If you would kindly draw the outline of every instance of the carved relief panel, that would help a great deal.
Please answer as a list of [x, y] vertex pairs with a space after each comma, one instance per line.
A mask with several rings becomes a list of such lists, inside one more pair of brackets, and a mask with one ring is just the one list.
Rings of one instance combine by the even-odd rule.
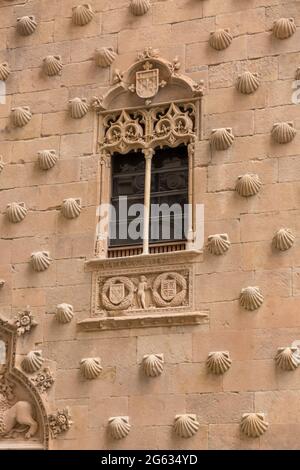
[[95, 273], [94, 278], [94, 298], [95, 302], [94, 307], [94, 315], [114, 316], [122, 314], [127, 315], [137, 313], [141, 314], [146, 312], [157, 313], [161, 310], [170, 309], [184, 309], [192, 307], [190, 282], [191, 274], [190, 269], [178, 269], [175, 271], [162, 271], [150, 270], [146, 273], [143, 269], [128, 275], [110, 273], [106, 277], [101, 273]]

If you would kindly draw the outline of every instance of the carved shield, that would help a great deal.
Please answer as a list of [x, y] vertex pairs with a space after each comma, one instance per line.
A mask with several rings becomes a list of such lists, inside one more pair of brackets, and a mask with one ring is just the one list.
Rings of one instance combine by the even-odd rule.
[[136, 73], [136, 92], [139, 97], [146, 99], [154, 97], [157, 93], [159, 89], [159, 69], [154, 69], [152, 70], [148, 70], [140, 71]]
[[174, 279], [165, 279], [167, 280], [162, 280], [161, 285], [161, 297], [166, 301], [170, 301], [176, 296], [177, 292], [176, 280]]
[[110, 300], [112, 304], [117, 305], [123, 301], [125, 297], [125, 287], [123, 283], [115, 283], [117, 284], [112, 284], [109, 289], [109, 300]]

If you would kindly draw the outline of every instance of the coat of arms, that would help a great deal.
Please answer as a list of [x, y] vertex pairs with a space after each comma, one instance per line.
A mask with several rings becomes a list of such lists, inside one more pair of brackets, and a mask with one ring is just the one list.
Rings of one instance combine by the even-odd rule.
[[174, 279], [166, 279], [161, 281], [161, 297], [166, 301], [170, 301], [175, 297], [177, 293], [177, 289], [176, 280]]
[[148, 99], [154, 97], [157, 93], [159, 89], [160, 84], [159, 83], [159, 69], [152, 69], [150, 68], [147, 70], [140, 71], [136, 73], [136, 92], [139, 97], [144, 99]]
[[121, 303], [124, 300], [125, 296], [125, 287], [123, 283], [114, 283], [116, 284], [112, 284], [109, 289], [109, 300], [110, 300], [112, 304], [117, 305]]

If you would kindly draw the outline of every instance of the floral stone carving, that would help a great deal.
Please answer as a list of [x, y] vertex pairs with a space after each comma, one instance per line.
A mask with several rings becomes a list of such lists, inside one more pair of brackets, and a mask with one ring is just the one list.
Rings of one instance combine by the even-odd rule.
[[78, 97], [75, 98], [69, 101], [69, 104], [70, 114], [73, 119], [80, 119], [84, 117], [87, 113], [89, 109], [89, 105], [85, 102], [88, 101], [84, 98], [82, 99]]
[[199, 428], [199, 423], [195, 414], [179, 414], [181, 415], [176, 415], [174, 423], [174, 430], [176, 434], [180, 437], [185, 438], [189, 438], [196, 434]]
[[232, 360], [231, 362], [230, 356], [228, 351], [220, 351], [216, 352], [210, 352], [208, 356], [208, 358], [206, 362], [207, 368], [213, 373], [217, 375], [224, 374], [231, 366]]
[[72, 20], [74, 25], [83, 26], [87, 25], [93, 18], [94, 17], [94, 13], [90, 4], [82, 4], [84, 5], [80, 5], [73, 7], [72, 12]]
[[69, 304], [65, 303], [63, 303], [58, 305], [57, 304], [55, 317], [58, 322], [64, 324], [70, 323], [74, 316], [73, 306]]
[[295, 239], [295, 237], [290, 229], [286, 228], [280, 228], [275, 234], [273, 238], [273, 246], [277, 249], [281, 251], [285, 251], [289, 249], [293, 246]]
[[21, 107], [12, 108], [12, 122], [15, 127], [23, 127], [28, 124], [32, 117], [32, 115], [29, 107], [25, 106]]
[[71, 417], [69, 408], [65, 408], [61, 410], [59, 410], [55, 413], [49, 415], [48, 417], [50, 430], [51, 430], [52, 436], [55, 439], [58, 435], [67, 431], [68, 431], [73, 423], [71, 420]]
[[57, 157], [56, 152], [53, 148], [49, 150], [43, 150], [38, 152], [38, 163], [40, 168], [45, 171], [50, 169], [54, 167], [58, 160], [58, 155]]
[[259, 287], [248, 287], [243, 289], [242, 290], [240, 296], [240, 305], [246, 309], [251, 311], [257, 309], [263, 304], [264, 298], [259, 289]]
[[118, 55], [114, 52], [113, 48], [102, 47], [101, 49], [97, 49], [96, 52], [95, 58], [96, 62], [97, 65], [102, 68], [106, 68], [110, 66], [115, 60], [117, 56]]
[[210, 253], [217, 255], [221, 255], [225, 253], [229, 250], [230, 244], [229, 238], [227, 234], [216, 234], [208, 237], [208, 239], [207, 248]]
[[31, 381], [35, 386], [41, 393], [45, 393], [47, 390], [51, 388], [54, 383], [54, 379], [49, 368], [44, 368], [43, 370], [39, 372], [33, 377], [31, 377]]
[[35, 271], [40, 272], [44, 271], [48, 269], [52, 261], [52, 257], [51, 259], [50, 254], [47, 250], [42, 252], [36, 252], [32, 253], [31, 258], [31, 262], [32, 266]]
[[296, 370], [299, 364], [299, 359], [297, 356], [298, 348], [296, 347], [281, 347], [283, 348], [278, 348], [277, 353], [275, 357], [275, 361], [278, 367], [279, 367], [284, 370], [289, 371], [291, 371]]
[[22, 221], [26, 216], [27, 215], [27, 211], [26, 206], [24, 202], [14, 202], [7, 205], [6, 214], [10, 222], [14, 223], [18, 223]]
[[143, 369], [146, 376], [151, 377], [157, 377], [162, 374], [164, 366], [164, 355], [162, 354], [149, 354], [151, 355], [146, 355], [143, 357], [142, 364]]
[[231, 128], [221, 128], [217, 129], [213, 129], [212, 132], [210, 139], [211, 145], [213, 149], [218, 150], [226, 150], [233, 144], [234, 140], [234, 136]]
[[265, 419], [265, 415], [262, 413], [246, 413], [242, 415], [241, 426], [241, 431], [249, 437], [255, 438], [260, 436], [265, 433], [269, 425], [268, 424]]
[[274, 36], [278, 39], [286, 39], [292, 36], [296, 31], [296, 25], [294, 19], [295, 18], [281, 18], [277, 20], [276, 20], [273, 25], [273, 32]]
[[243, 175], [240, 175], [238, 178], [235, 189], [241, 197], [248, 197], [256, 195], [260, 190], [262, 185], [262, 184], [258, 175], [256, 174], [247, 174]]
[[276, 123], [274, 124], [271, 132], [272, 136], [275, 141], [276, 142], [280, 144], [285, 144], [291, 142], [294, 138], [296, 134], [296, 130], [294, 126], [293, 122], [289, 121], [290, 122], [282, 122]]
[[260, 81], [257, 73], [252, 73], [246, 70], [243, 74], [239, 75], [236, 83], [236, 87], [238, 91], [244, 94], [250, 94], [255, 92], [258, 88], [260, 84]]
[[219, 29], [215, 31], [210, 33], [209, 43], [211, 47], [219, 51], [225, 49], [231, 45], [233, 39], [229, 29], [228, 28], [226, 29]]
[[41, 367], [44, 361], [44, 359], [42, 356], [42, 351], [30, 351], [25, 357], [22, 361], [21, 364], [22, 369], [27, 373], [33, 373], [38, 371]]
[[137, 16], [141, 16], [145, 14], [149, 11], [150, 7], [150, 1], [148, 0], [131, 0], [130, 6], [130, 10], [133, 15]]
[[32, 34], [36, 29], [37, 27], [37, 23], [35, 17], [36, 16], [31, 15], [29, 16], [25, 16], [18, 18], [17, 19], [17, 32], [23, 36], [28, 36]]
[[80, 215], [81, 211], [81, 199], [79, 198], [70, 198], [64, 200], [62, 205], [61, 207], [61, 211], [64, 217], [69, 219], [73, 219], [78, 217]]
[[112, 438], [116, 440], [119, 440], [124, 438], [129, 434], [131, 427], [131, 426], [129, 422], [129, 417], [125, 416], [119, 416], [117, 417], [111, 417], [108, 421], [108, 427], [109, 433]]
[[90, 380], [95, 379], [101, 374], [102, 370], [101, 362], [100, 358], [85, 358], [80, 361], [80, 370], [82, 374], [85, 378]]
[[28, 306], [27, 309], [23, 312], [19, 312], [18, 315], [15, 320], [15, 324], [17, 327], [17, 335], [20, 336], [24, 335], [26, 333], [31, 331], [31, 328], [37, 326], [37, 322], [34, 318], [33, 314], [30, 311]]
[[[20, 433], [15, 429], [16, 425], [20, 425], [25, 433], [25, 438], [28, 439], [32, 438], [37, 433], [38, 425], [34, 418], [34, 413], [33, 406], [27, 401], [17, 401], [14, 405], [10, 404], [16, 399], [13, 389], [13, 384], [8, 381], [4, 374], [0, 378], [0, 437], [13, 437], [15, 433]], [[24, 430], [25, 425], [25, 431]]]
[[7, 62], [5, 62], [0, 64], [0, 80], [5, 81], [7, 80], [10, 74], [11, 73]]
[[61, 56], [58, 55], [56, 56], [49, 55], [43, 59], [43, 68], [46, 75], [50, 77], [58, 75], [61, 75], [62, 69], [63, 68]]

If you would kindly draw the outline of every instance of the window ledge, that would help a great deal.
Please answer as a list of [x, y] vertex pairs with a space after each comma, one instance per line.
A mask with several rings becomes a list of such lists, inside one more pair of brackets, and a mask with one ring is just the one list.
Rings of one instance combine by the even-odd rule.
[[196, 325], [208, 323], [208, 312], [202, 312], [169, 314], [144, 315], [136, 316], [103, 317], [103, 318], [96, 317], [83, 320], [78, 323], [80, 330], [88, 332], [91, 331], [99, 331], [139, 328], [173, 326], [192, 325]]
[[185, 250], [183, 251], [164, 253], [151, 254], [143, 255], [145, 254], [116, 258], [93, 258], [86, 261], [85, 266], [87, 271], [93, 271], [101, 268], [106, 269], [112, 269], [118, 267], [124, 267], [128, 266], [132, 267], [137, 266], [139, 267], [145, 265], [145, 266], [171, 264], [184, 264], [188, 262], [203, 262], [203, 250]]

